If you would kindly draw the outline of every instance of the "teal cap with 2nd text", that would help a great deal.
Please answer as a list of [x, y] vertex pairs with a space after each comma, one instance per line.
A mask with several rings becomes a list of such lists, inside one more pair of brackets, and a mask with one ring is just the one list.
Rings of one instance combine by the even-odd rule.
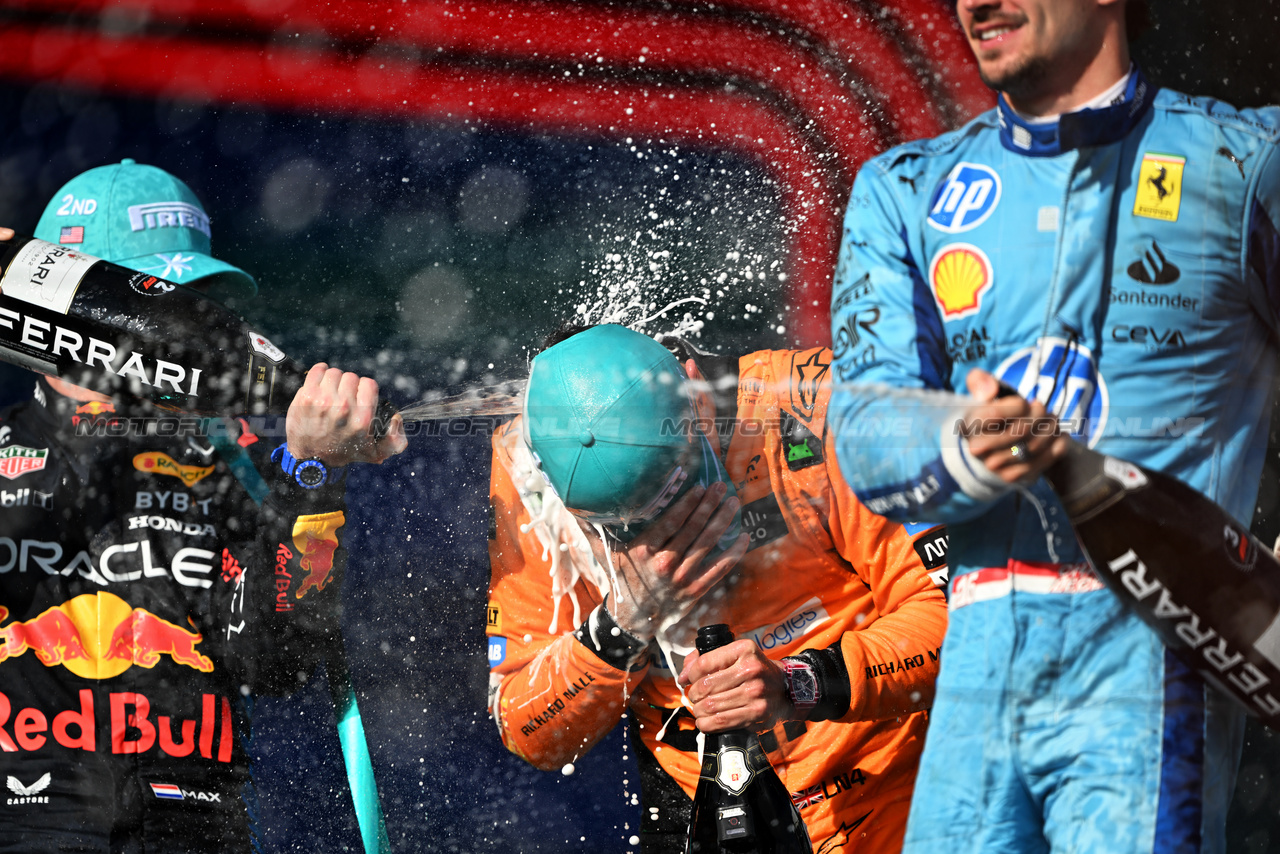
[[67, 182], [55, 195], [40, 218], [33, 236], [52, 243], [74, 246], [77, 250], [179, 284], [204, 286], [212, 296], [250, 297], [257, 293], [256, 282], [247, 272], [211, 256], [211, 222], [199, 199], [185, 183], [162, 169], [125, 159], [120, 163], [90, 169]]

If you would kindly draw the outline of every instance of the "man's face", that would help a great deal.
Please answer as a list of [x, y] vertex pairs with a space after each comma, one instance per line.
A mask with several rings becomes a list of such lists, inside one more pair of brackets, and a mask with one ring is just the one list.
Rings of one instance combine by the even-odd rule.
[[1033, 100], [1058, 83], [1056, 76], [1074, 73], [1096, 53], [1100, 46], [1101, 32], [1098, 0], [958, 0], [957, 9], [960, 22], [978, 61], [981, 77], [987, 85], [1016, 99]]

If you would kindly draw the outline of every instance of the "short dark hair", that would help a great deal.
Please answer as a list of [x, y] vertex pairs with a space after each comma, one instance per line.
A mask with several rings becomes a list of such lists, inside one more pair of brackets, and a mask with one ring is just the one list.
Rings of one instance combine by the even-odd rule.
[[573, 319], [561, 320], [559, 325], [544, 338], [538, 351], [539, 353], [557, 344], [598, 324], [591, 323], [585, 324]]
[[1127, 38], [1131, 43], [1137, 41], [1153, 26], [1153, 20], [1149, 0], [1127, 0], [1124, 12]]

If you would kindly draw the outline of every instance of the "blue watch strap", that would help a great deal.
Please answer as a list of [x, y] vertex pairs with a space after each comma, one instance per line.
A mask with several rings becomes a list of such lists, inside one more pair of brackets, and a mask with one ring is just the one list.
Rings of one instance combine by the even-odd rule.
[[314, 489], [324, 485], [340, 482], [345, 476], [346, 466], [330, 467], [317, 458], [299, 460], [292, 456], [287, 448], [287, 444], [282, 444], [271, 453], [271, 460], [279, 464], [283, 472], [303, 488]]

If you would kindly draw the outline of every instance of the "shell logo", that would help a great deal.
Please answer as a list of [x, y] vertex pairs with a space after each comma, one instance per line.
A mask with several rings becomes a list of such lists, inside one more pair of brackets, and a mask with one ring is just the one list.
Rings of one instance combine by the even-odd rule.
[[954, 320], [974, 314], [979, 310], [983, 296], [994, 280], [991, 262], [982, 250], [971, 244], [957, 243], [948, 245], [938, 252], [930, 264], [929, 279], [937, 301], [944, 314], [944, 320]]

